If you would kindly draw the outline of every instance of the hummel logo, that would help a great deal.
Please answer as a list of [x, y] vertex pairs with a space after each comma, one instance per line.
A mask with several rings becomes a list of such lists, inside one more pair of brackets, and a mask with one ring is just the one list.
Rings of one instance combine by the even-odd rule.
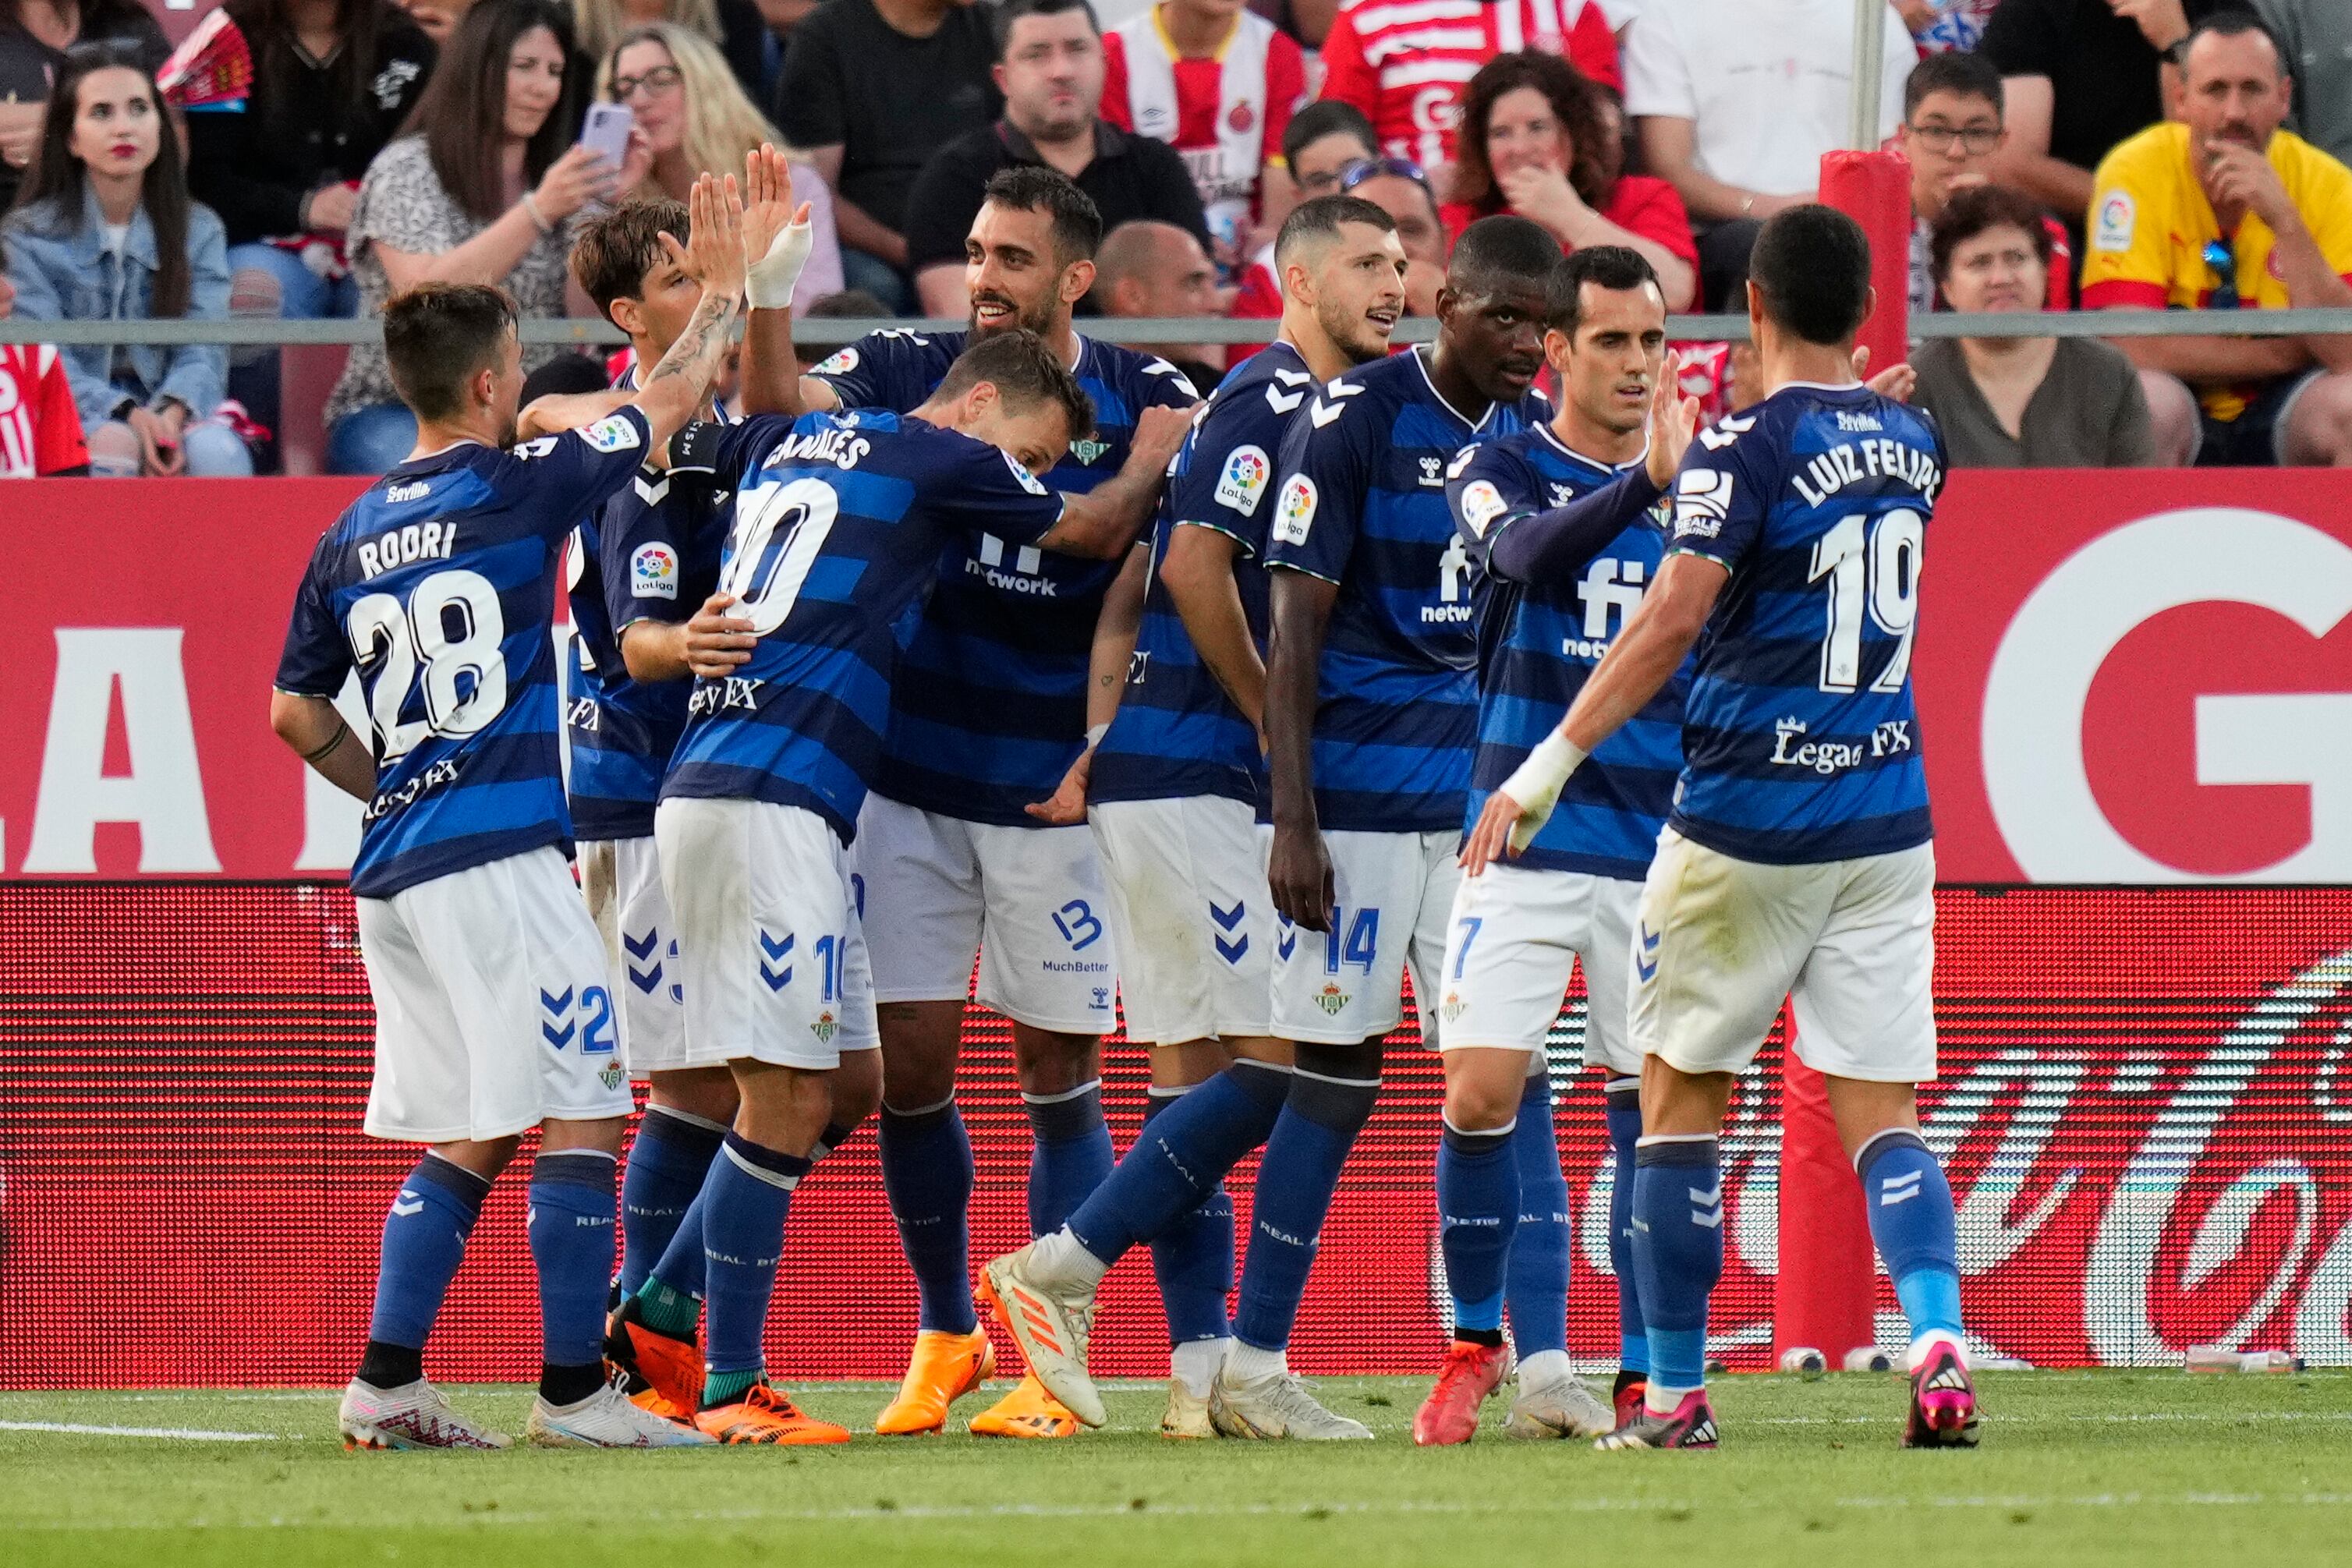
[[1277, 936], [1277, 957], [1286, 961], [1293, 956], [1297, 943], [1297, 932], [1294, 925], [1286, 917], [1280, 919]]
[[1318, 399], [1309, 410], [1312, 425], [1316, 428], [1323, 428], [1335, 422], [1344, 411], [1344, 405], [1329, 405]]
[[1743, 418], [1727, 417], [1718, 422], [1715, 427], [1700, 434], [1701, 444], [1709, 451], [1720, 450], [1729, 445], [1740, 435], [1752, 429], [1756, 422], [1753, 415]]
[[659, 505], [667, 497], [670, 482], [667, 474], [664, 473], [655, 479], [650, 479], [642, 472], [633, 480], [633, 487], [639, 497], [648, 507]]
[[1265, 390], [1265, 399], [1272, 410], [1278, 414], [1286, 415], [1294, 413], [1305, 400], [1307, 394], [1303, 392], [1285, 393], [1276, 387], [1269, 384]]
[[1719, 1174], [1711, 1191], [1692, 1187], [1686, 1189], [1690, 1200], [1694, 1206], [1691, 1214], [1693, 1223], [1706, 1228], [1719, 1228], [1723, 1222], [1721, 1179]]
[[779, 971], [772, 967], [772, 961], [782, 959], [791, 953], [794, 945], [794, 936], [789, 933], [779, 941], [772, 938], [762, 928], [758, 934], [760, 946], [763, 955], [760, 967], [761, 977], [772, 991], [779, 991], [792, 980], [793, 966], [785, 965]]
[[1641, 982], [1647, 983], [1654, 979], [1658, 968], [1656, 955], [1662, 941], [1662, 934], [1651, 934], [1643, 921], [1640, 932], [1640, 949], [1635, 957], [1636, 969]]
[[390, 1207], [394, 1216], [403, 1218], [410, 1217], [421, 1212], [425, 1206], [422, 1199], [413, 1197], [404, 1188]]
[[1273, 376], [1286, 386], [1305, 386], [1310, 384], [1314, 379], [1310, 372], [1286, 371], [1277, 367], [1273, 370]]
[[1924, 1171], [1915, 1170], [1900, 1176], [1888, 1177], [1882, 1183], [1880, 1207], [1892, 1207], [1919, 1196]]
[[576, 1027], [568, 1016], [572, 1003], [573, 990], [567, 987], [559, 996], [541, 989], [539, 994], [542, 1009], [553, 1019], [562, 1019], [562, 1026], [559, 1030], [552, 1021], [543, 1020], [541, 1027], [543, 1038], [560, 1051], [573, 1039]]

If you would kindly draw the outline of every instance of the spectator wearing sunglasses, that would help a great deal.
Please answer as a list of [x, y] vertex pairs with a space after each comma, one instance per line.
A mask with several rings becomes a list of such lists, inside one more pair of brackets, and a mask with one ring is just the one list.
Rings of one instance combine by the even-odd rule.
[[[2200, 308], [2209, 310], [2352, 307], [2352, 170], [2283, 129], [2293, 89], [2274, 41], [2252, 14], [2228, 11], [2200, 22], [2182, 50], [2182, 120], [2157, 125], [2123, 142], [2102, 162], [2095, 180], [2083, 302], [2091, 309]], [[2352, 335], [2124, 338], [2118, 344], [2140, 369], [2161, 460], [2233, 465], [2352, 464]]]
[[[1909, 307], [1914, 315], [1934, 310], [1940, 304], [1930, 242], [1934, 226], [1958, 192], [1988, 185], [1990, 167], [2007, 141], [2002, 81], [1996, 68], [1980, 55], [1942, 52], [1926, 57], [1905, 83], [1905, 120], [1897, 132], [1898, 144], [1909, 161], [1915, 221], [1909, 256]], [[2073, 255], [2065, 226], [2045, 216], [2042, 220], [2051, 245], [2045, 299], [2050, 309], [2070, 308]]]

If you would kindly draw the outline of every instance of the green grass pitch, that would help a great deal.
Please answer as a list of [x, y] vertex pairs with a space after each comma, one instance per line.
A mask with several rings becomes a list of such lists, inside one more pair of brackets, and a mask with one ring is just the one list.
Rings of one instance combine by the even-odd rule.
[[[1717, 1384], [1726, 1446], [1716, 1454], [1600, 1454], [1580, 1444], [1516, 1445], [1498, 1437], [1504, 1398], [1489, 1402], [1487, 1433], [1463, 1449], [1416, 1451], [1406, 1433], [1424, 1381], [1324, 1379], [1325, 1397], [1379, 1432], [1371, 1445], [1169, 1444], [1153, 1434], [1160, 1394], [1146, 1385], [1115, 1385], [1111, 1429], [1057, 1443], [862, 1437], [845, 1448], [653, 1453], [346, 1454], [334, 1437], [331, 1392], [0, 1394], [0, 1561], [11, 1564], [1283, 1564], [1283, 1568], [1598, 1563], [1664, 1549], [1677, 1562], [1830, 1566], [1884, 1553], [1887, 1563], [2352, 1563], [2352, 1373], [2226, 1378], [2154, 1372], [1987, 1374], [1984, 1447], [1973, 1453], [1899, 1451], [1900, 1383], [1889, 1376], [1730, 1377]], [[877, 1384], [834, 1384], [796, 1388], [811, 1412], [865, 1427], [889, 1391]], [[528, 1393], [506, 1386], [452, 1389], [462, 1408], [520, 1427]]]

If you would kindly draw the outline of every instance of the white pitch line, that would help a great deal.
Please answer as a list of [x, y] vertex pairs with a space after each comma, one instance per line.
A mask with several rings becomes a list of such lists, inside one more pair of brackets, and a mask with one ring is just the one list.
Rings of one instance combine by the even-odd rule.
[[299, 1435], [173, 1427], [150, 1427], [32, 1421], [0, 1420], [0, 1430], [215, 1442], [250, 1442], [281, 1440], [299, 1440]]

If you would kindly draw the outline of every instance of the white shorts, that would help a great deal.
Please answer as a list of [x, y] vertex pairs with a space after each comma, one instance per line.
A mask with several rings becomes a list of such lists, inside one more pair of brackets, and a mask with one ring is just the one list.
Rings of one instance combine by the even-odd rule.
[[374, 1137], [431, 1144], [508, 1137], [549, 1120], [592, 1120], [626, 1116], [632, 1108], [601, 942], [562, 852], [551, 845], [425, 881], [384, 898], [355, 898], [358, 931], [376, 1013], [374, 1075], [363, 1126]]
[[1097, 1036], [1113, 1029], [1118, 974], [1103, 879], [1092, 836], [1085, 825], [1031, 829], [977, 823], [916, 809], [869, 792], [859, 819], [855, 863], [864, 884], [864, 911], [874, 922], [871, 948], [877, 1002], [961, 1000], [971, 991], [975, 955], [981, 960], [976, 995], [981, 1004], [1038, 1030]]
[[661, 873], [677, 923], [685, 991], [686, 1048], [677, 1066], [711, 1066], [742, 1059], [813, 1071], [832, 1070], [843, 1052], [879, 1046], [866, 948], [843, 846], [831, 826], [811, 810], [761, 801], [676, 798], [660, 802], [655, 822]]
[[1670, 829], [1664, 832], [1643, 893], [1633, 954], [1635, 976], [1631, 1020], [1634, 1044], [1684, 1072], [1739, 1071], [1754, 1058], [1786, 997], [1793, 1002], [1797, 1056], [1824, 1074], [1865, 1081], [1917, 1083], [1936, 1077], [1937, 1046], [1931, 992], [1935, 865], [1931, 844], [1878, 856], [1808, 865], [1771, 865], [1738, 860], [1697, 845]]
[[661, 881], [656, 840], [647, 835], [617, 840], [583, 841], [576, 846], [583, 889], [603, 940], [617, 1000], [622, 1054], [633, 1078], [642, 1081], [652, 1072], [687, 1066], [683, 975], [675, 921]]
[[1129, 1040], [1142, 1044], [1177, 1044], [1197, 1040], [1265, 1037], [1270, 1033], [1272, 912], [1265, 869], [1270, 830], [1256, 824], [1251, 806], [1223, 796], [1107, 802], [1090, 808], [1090, 826], [1109, 894], [1107, 904], [1122, 964], [1119, 983]]
[[1419, 832], [1326, 831], [1323, 836], [1335, 873], [1336, 906], [1331, 932], [1319, 936], [1278, 920], [1273, 984], [1272, 1029], [1276, 1038], [1313, 1043], [1352, 1044], [1388, 1033], [1402, 1021], [1401, 981], [1410, 967], [1426, 1046], [1437, 1045], [1439, 1017], [1428, 1004], [1443, 961], [1451, 908], [1461, 875], [1456, 858], [1461, 834], [1452, 831]]
[[1642, 1057], [1629, 1040], [1628, 1012], [1632, 936], [1643, 885], [1639, 882], [1570, 872], [1528, 869], [1497, 862], [1475, 877], [1464, 877], [1454, 900], [1437, 1007], [1446, 1048], [1486, 1047], [1544, 1051], [1575, 964], [1582, 959], [1587, 994], [1583, 1050], [1584, 1066], [1603, 1068], [1615, 1076], [1639, 1075]]

